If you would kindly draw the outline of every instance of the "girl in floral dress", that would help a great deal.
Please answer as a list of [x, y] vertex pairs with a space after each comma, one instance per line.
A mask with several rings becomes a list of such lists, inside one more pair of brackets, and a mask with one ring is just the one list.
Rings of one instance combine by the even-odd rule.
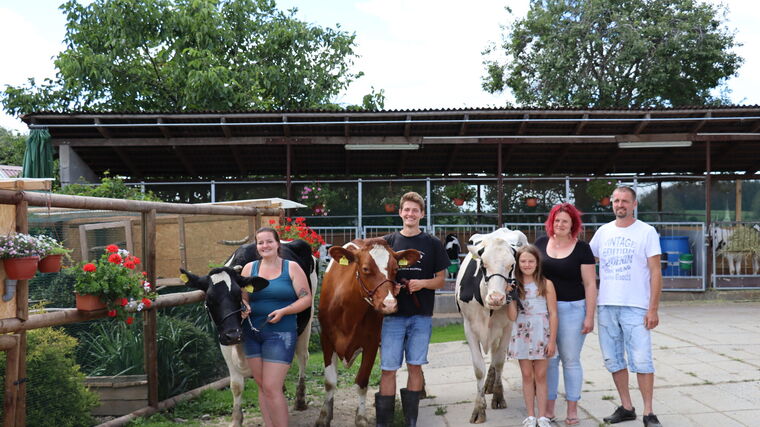
[[[523, 422], [523, 427], [551, 427], [551, 421], [546, 416], [547, 390], [546, 374], [549, 358], [554, 355], [556, 348], [556, 337], [558, 325], [556, 295], [553, 283], [542, 275], [540, 265], [540, 253], [534, 245], [528, 245], [517, 251], [516, 260], [518, 267], [516, 274], [518, 293], [523, 308], [518, 310], [516, 301], [509, 302], [507, 309], [508, 317], [514, 322], [508, 352], [509, 357], [518, 359], [522, 375], [523, 394], [528, 416]], [[538, 417], [536, 419], [535, 400], [537, 400]]]

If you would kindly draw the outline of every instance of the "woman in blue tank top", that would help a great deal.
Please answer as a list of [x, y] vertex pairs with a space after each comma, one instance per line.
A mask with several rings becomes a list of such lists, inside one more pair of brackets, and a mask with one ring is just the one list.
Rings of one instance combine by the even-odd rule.
[[276, 427], [288, 425], [287, 402], [283, 392], [284, 380], [294, 356], [297, 338], [296, 314], [311, 306], [311, 293], [305, 273], [297, 263], [279, 257], [280, 242], [278, 233], [272, 228], [264, 227], [256, 231], [256, 248], [262, 259], [245, 264], [241, 274], [245, 276], [258, 276], [268, 280], [269, 284], [265, 289], [251, 294], [243, 292], [243, 302], [247, 309], [242, 316], [250, 319], [243, 322], [244, 346], [248, 365], [259, 388], [259, 402], [265, 425]]

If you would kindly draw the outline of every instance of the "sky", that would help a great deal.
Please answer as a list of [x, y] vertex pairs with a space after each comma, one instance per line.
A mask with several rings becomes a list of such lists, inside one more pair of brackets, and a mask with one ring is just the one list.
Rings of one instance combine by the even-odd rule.
[[[501, 26], [509, 24], [514, 16], [522, 17], [528, 9], [529, 0], [357, 0], [281, 0], [276, 2], [281, 9], [298, 8], [297, 17], [307, 22], [333, 27], [339, 23], [342, 29], [357, 34], [355, 51], [360, 57], [355, 62], [355, 70], [365, 73], [334, 101], [345, 104], [360, 104], [362, 97], [373, 88], [385, 90], [385, 109], [466, 108], [502, 106], [511, 98], [509, 94], [491, 95], [481, 89], [483, 70], [481, 51], [491, 43], [499, 42], [503, 33]], [[58, 7], [64, 0], [0, 0], [0, 85], [1, 90], [7, 85], [22, 85], [30, 76], [40, 81], [55, 74], [53, 59], [63, 48], [66, 20]], [[760, 3], [756, 0], [726, 0], [729, 10], [727, 25], [736, 32], [736, 40], [744, 45], [734, 50], [746, 60], [737, 77], [728, 80], [733, 104], [760, 105]], [[24, 123], [0, 110], [0, 126], [24, 133], [28, 131]], [[513, 16], [506, 12], [505, 5], [512, 9]]]

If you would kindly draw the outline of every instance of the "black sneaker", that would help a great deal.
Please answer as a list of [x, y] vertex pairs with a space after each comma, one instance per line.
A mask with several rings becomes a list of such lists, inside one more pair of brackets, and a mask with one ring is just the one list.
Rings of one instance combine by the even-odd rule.
[[607, 417], [603, 417], [603, 421], [607, 423], [612, 424], [618, 423], [624, 421], [635, 420], [636, 418], [635, 407], [630, 410], [625, 409], [623, 406], [619, 406], [614, 413]]
[[645, 427], [662, 427], [662, 425], [659, 421], [657, 417], [652, 413], [649, 414], [644, 416], [643, 417], [643, 423]]

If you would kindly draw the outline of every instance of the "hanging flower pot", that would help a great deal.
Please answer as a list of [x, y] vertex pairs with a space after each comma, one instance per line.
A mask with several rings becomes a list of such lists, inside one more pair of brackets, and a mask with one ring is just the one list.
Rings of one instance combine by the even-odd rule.
[[7, 258], [3, 259], [3, 262], [7, 278], [14, 280], [27, 280], [32, 278], [36, 273], [39, 260], [39, 256], [29, 256], [27, 257]]
[[312, 204], [312, 208], [313, 214], [318, 216], [323, 215], [325, 214], [324, 207], [325, 206], [321, 203], [317, 203], [313, 205]]
[[610, 205], [610, 197], [602, 197], [599, 201], [600, 205], [606, 207]]
[[76, 308], [81, 311], [91, 311], [103, 309], [107, 307], [105, 302], [102, 301], [98, 295], [92, 294], [83, 294], [75, 293], [76, 301]]
[[538, 203], [538, 201], [536, 197], [529, 197], [525, 199], [526, 206], [531, 207], [536, 207]]
[[63, 255], [49, 255], [42, 258], [39, 262], [37, 269], [42, 273], [52, 273], [59, 272], [61, 268], [62, 259]]
[[385, 203], [384, 205], [384, 209], [386, 213], [392, 213], [396, 211], [397, 209], [396, 205], [393, 203]]
[[452, 198], [452, 200], [453, 204], [457, 206], [461, 206], [464, 204], [465, 200], [462, 198]]

